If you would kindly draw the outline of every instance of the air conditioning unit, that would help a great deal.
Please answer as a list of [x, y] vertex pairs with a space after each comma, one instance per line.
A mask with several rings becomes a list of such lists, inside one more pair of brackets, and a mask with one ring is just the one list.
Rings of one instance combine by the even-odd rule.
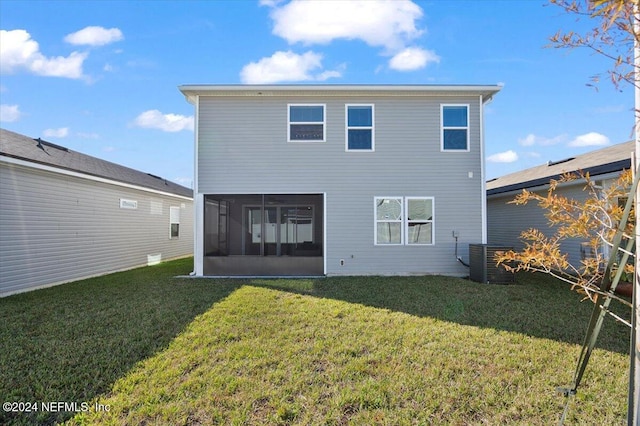
[[513, 250], [511, 247], [483, 244], [469, 244], [469, 258], [470, 280], [483, 283], [494, 283], [505, 284], [515, 282], [515, 274], [509, 271], [502, 265], [496, 265], [495, 256], [497, 252]]

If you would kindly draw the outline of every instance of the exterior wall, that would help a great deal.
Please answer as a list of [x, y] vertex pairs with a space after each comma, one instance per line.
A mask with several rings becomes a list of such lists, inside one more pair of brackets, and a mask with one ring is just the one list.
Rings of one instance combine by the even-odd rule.
[[[549, 226], [545, 215], [545, 211], [535, 203], [529, 203], [525, 205], [507, 204], [516, 197], [517, 193], [508, 193], [510, 194], [489, 196], [487, 200], [487, 210], [488, 244], [503, 245], [511, 247], [518, 251], [523, 249], [524, 245], [520, 238], [521, 233], [531, 228], [539, 230], [545, 235], [549, 237], [555, 233], [555, 229]], [[578, 267], [582, 258], [581, 245], [584, 241], [579, 239], [566, 239], [561, 246], [561, 251], [569, 254], [569, 262], [574, 266]], [[586, 200], [588, 193], [583, 190], [584, 185], [577, 184], [572, 186], [559, 187], [556, 192], [558, 195], [580, 201]], [[546, 194], [546, 188], [534, 192], [544, 195]]]
[[[468, 260], [468, 243], [483, 243], [484, 179], [481, 140], [481, 100], [479, 96], [379, 97], [334, 97], [324, 97], [200, 97], [197, 107], [197, 190], [198, 194], [321, 193], [326, 195], [325, 258], [327, 275], [396, 274], [436, 274], [466, 275], [469, 271], [456, 261], [454, 231], [459, 234], [459, 255]], [[435, 244], [431, 246], [374, 246], [374, 200], [375, 196], [422, 196], [435, 198]], [[287, 142], [287, 107], [289, 103], [326, 104], [326, 142]], [[375, 104], [375, 152], [345, 152], [345, 103]], [[440, 104], [469, 104], [470, 152], [441, 152]]]
[[[145, 265], [151, 260], [164, 260], [191, 255], [193, 251], [193, 201], [184, 197], [166, 195], [20, 165], [1, 161], [0, 166], [0, 282], [0, 296]], [[169, 206], [180, 207], [180, 234], [178, 239], [169, 239]], [[120, 209], [120, 199], [137, 200], [137, 209]]]

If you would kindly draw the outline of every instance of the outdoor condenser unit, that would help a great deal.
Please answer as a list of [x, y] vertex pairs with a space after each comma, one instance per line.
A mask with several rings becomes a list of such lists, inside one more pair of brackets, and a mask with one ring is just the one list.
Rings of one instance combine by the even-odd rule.
[[496, 265], [495, 256], [496, 252], [503, 251], [507, 251], [513, 249], [510, 247], [483, 244], [469, 244], [469, 259], [470, 279], [477, 282], [486, 283], [502, 283], [500, 284], [513, 283], [515, 280], [515, 274], [506, 270], [504, 266], [500, 265]]

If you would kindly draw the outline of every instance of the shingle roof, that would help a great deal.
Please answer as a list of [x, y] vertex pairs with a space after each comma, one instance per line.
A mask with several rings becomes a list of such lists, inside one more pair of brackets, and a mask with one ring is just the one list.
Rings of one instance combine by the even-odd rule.
[[552, 162], [510, 174], [488, 181], [486, 186], [488, 195], [492, 195], [512, 191], [520, 190], [548, 184], [551, 179], [556, 179], [565, 173], [580, 171], [589, 172], [590, 176], [595, 176], [631, 168], [631, 154], [636, 148], [633, 140], [563, 160]]
[[0, 129], [0, 155], [41, 164], [133, 185], [182, 196], [193, 197], [192, 190], [160, 177], [149, 174], [68, 149], [39, 139], [35, 139], [4, 129]]

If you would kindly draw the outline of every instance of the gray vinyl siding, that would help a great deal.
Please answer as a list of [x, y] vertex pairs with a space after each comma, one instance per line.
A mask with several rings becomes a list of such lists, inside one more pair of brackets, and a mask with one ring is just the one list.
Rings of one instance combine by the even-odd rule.
[[[147, 255], [160, 255], [163, 260], [191, 255], [193, 251], [193, 200], [96, 181], [18, 165], [0, 162], [0, 259], [0, 295], [8, 294], [131, 268], [147, 264]], [[178, 239], [169, 239], [169, 210], [171, 206], [180, 207], [180, 234]], [[137, 200], [137, 209], [120, 209], [120, 199]]]
[[[537, 203], [533, 202], [522, 205], [508, 204], [518, 195], [511, 193], [507, 195], [501, 195], [489, 196], [487, 202], [487, 238], [489, 244], [502, 245], [512, 247], [518, 251], [524, 249], [524, 244], [520, 237], [522, 232], [532, 228], [540, 231], [545, 235], [549, 237], [555, 233], [555, 228], [550, 227], [545, 216], [545, 210], [539, 207]], [[569, 262], [574, 266], [578, 267], [582, 258], [581, 247], [583, 240], [575, 239], [566, 239], [561, 246], [561, 250], [569, 255]], [[583, 185], [579, 184], [566, 187], [558, 188], [556, 194], [579, 201], [584, 201], [588, 194], [583, 189]], [[546, 189], [542, 191], [534, 191], [542, 196], [546, 195]]]
[[[200, 97], [198, 124], [198, 192], [202, 194], [326, 193], [326, 262], [328, 275], [393, 274], [423, 274], [427, 273], [465, 275], [469, 271], [456, 261], [453, 231], [459, 232], [459, 254], [467, 260], [468, 244], [482, 242], [482, 209], [483, 197], [480, 110], [480, 100], [478, 96], [382, 97], [329, 97], [291, 98], [270, 96], [262, 98], [224, 97]], [[375, 196], [422, 196], [435, 198], [435, 244], [431, 246], [374, 246], [374, 200]], [[287, 142], [287, 107], [289, 103], [326, 104], [326, 142], [300, 143]], [[345, 104], [375, 104], [375, 152], [345, 152]], [[470, 152], [441, 152], [440, 133], [440, 106], [449, 103], [469, 104]]]

